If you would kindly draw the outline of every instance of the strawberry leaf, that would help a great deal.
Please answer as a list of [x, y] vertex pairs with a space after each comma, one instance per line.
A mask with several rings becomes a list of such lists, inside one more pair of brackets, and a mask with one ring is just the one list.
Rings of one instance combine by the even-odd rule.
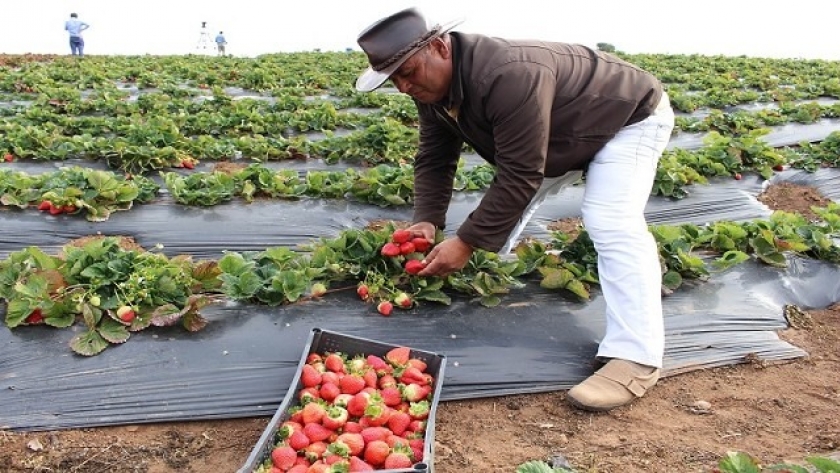
[[153, 311], [152, 315], [151, 324], [155, 326], [171, 326], [178, 322], [184, 311], [172, 304], [166, 304], [159, 307]]
[[29, 300], [16, 298], [8, 301], [5, 320], [6, 324], [9, 328], [14, 328], [22, 324], [27, 317], [31, 314], [35, 307]]
[[120, 323], [109, 318], [105, 318], [97, 329], [102, 338], [111, 343], [118, 344], [126, 342], [130, 336], [129, 331]]
[[102, 337], [98, 331], [94, 330], [90, 330], [79, 334], [70, 341], [70, 347], [74, 352], [84, 356], [93, 356], [102, 352], [108, 347], [108, 342]]

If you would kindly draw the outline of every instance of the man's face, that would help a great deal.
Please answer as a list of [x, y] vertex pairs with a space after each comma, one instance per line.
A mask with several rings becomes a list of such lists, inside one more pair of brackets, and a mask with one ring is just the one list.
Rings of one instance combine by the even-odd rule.
[[448, 46], [441, 39], [437, 39], [428, 45], [408, 59], [390, 78], [399, 91], [408, 95], [422, 103], [435, 103], [446, 97], [450, 86], [452, 70]]

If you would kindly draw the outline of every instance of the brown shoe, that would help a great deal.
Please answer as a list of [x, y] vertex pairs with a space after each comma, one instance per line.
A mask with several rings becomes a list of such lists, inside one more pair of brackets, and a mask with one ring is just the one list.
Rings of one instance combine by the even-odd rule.
[[605, 411], [628, 404], [635, 399], [641, 397], [658, 381], [660, 374], [660, 369], [621, 359], [612, 359], [594, 374], [568, 391], [567, 396], [569, 403], [581, 409], [592, 411]]

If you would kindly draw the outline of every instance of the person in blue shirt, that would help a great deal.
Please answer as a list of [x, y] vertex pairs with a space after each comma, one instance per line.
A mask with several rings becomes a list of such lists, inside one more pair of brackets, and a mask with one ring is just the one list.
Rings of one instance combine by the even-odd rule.
[[72, 55], [82, 57], [84, 54], [84, 41], [82, 37], [82, 32], [90, 27], [88, 24], [78, 19], [78, 15], [75, 13], [71, 13], [70, 19], [65, 22], [65, 29], [69, 34], [69, 42]]
[[221, 30], [215, 38], [215, 41], [217, 45], [217, 50], [219, 55], [222, 56], [225, 54], [226, 39], [225, 38], [222, 31]]

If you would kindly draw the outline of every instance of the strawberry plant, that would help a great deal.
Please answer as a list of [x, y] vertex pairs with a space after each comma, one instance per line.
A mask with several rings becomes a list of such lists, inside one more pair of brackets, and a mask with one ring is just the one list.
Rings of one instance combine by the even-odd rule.
[[[107, 237], [91, 240], [80, 245], [65, 245], [62, 257], [48, 255], [33, 247], [12, 254], [0, 264], [1, 297], [7, 301], [6, 324], [11, 328], [40, 322], [55, 327], [68, 327], [80, 320], [87, 328], [71, 340], [70, 347], [77, 353], [88, 356], [98, 354], [112, 344], [125, 343], [132, 332], [155, 326], [181, 325], [189, 331], [201, 330], [206, 323], [198, 312], [209, 300], [201, 294], [218, 288], [216, 265], [211, 263], [194, 264], [186, 257], [169, 259], [161, 254], [123, 248], [118, 238]], [[37, 311], [38, 317], [31, 317]]]

